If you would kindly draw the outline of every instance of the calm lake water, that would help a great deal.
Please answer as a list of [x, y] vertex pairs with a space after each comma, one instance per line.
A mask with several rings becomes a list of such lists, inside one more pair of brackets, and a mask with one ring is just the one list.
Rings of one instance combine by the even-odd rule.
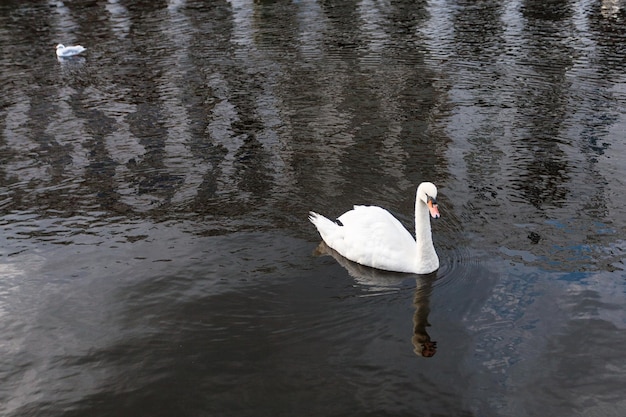
[[[626, 416], [626, 272], [626, 4], [614, 0], [247, 1], [52, 1], [0, 2], [0, 226], [0, 416], [271, 416]], [[336, 217], [356, 203], [384, 205], [411, 230], [416, 185], [425, 179], [438, 184], [441, 218], [432, 224], [442, 268], [428, 276], [388, 274], [357, 266], [327, 251], [307, 217], [309, 209]], [[56, 60], [55, 44], [84, 44], [86, 53], [74, 59]]]

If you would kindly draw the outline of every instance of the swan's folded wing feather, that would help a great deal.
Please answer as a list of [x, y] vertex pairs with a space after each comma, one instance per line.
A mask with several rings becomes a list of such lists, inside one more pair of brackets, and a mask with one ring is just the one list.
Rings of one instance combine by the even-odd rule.
[[415, 246], [415, 240], [403, 225], [387, 211], [379, 207], [373, 206], [356, 206], [353, 210], [347, 212], [338, 219], [343, 225], [343, 238], [341, 242], [334, 242], [336, 247], [331, 246], [345, 257], [358, 263], [382, 269], [394, 268], [394, 265], [405, 263], [407, 257], [414, 256]]
[[386, 210], [380, 207], [374, 206], [354, 206], [354, 209], [343, 214], [337, 219], [346, 227], [346, 231], [357, 234], [363, 238], [373, 239], [378, 242], [388, 244], [392, 247], [409, 244], [415, 246], [415, 240], [405, 227], [390, 213]]

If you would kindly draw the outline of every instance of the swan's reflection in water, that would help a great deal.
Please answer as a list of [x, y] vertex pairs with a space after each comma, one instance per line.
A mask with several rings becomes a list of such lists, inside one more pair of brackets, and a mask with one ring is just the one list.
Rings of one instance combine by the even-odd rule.
[[353, 277], [357, 283], [366, 287], [373, 293], [380, 293], [399, 290], [401, 284], [409, 278], [415, 278], [416, 286], [413, 301], [415, 309], [413, 317], [413, 335], [411, 339], [416, 355], [427, 358], [434, 356], [437, 350], [437, 342], [430, 339], [427, 329], [430, 325], [428, 318], [430, 311], [430, 297], [433, 288], [433, 284], [437, 278], [437, 272], [423, 275], [400, 273], [379, 270], [358, 264], [347, 259], [331, 248], [323, 241], [317, 247], [314, 252], [315, 256], [330, 255], [348, 271], [349, 275]]
[[428, 316], [430, 312], [430, 296], [432, 292], [432, 285], [436, 278], [436, 272], [427, 275], [417, 276], [413, 304], [415, 308], [413, 319], [414, 324], [412, 342], [414, 347], [414, 351], [418, 356], [427, 357], [431, 357], [435, 355], [437, 348], [437, 341], [432, 341], [426, 329], [430, 324], [428, 321]]

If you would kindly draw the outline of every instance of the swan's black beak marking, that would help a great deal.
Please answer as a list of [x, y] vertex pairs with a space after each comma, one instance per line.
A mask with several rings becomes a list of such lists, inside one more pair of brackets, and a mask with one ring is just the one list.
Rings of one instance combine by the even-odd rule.
[[337, 224], [340, 226], [343, 226], [342, 222], [338, 219], [336, 219], [335, 222]]

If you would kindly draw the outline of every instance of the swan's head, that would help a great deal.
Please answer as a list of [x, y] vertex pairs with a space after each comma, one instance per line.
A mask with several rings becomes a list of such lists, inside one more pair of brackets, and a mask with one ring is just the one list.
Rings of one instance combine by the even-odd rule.
[[432, 183], [428, 182], [424, 182], [419, 185], [417, 192], [417, 198], [421, 201], [428, 206], [431, 217], [435, 218], [439, 218], [440, 216], [436, 199], [437, 195], [437, 190], [436, 186]]
[[60, 50], [65, 48], [66, 47], [62, 44], [57, 44], [56, 46], [56, 50]]

